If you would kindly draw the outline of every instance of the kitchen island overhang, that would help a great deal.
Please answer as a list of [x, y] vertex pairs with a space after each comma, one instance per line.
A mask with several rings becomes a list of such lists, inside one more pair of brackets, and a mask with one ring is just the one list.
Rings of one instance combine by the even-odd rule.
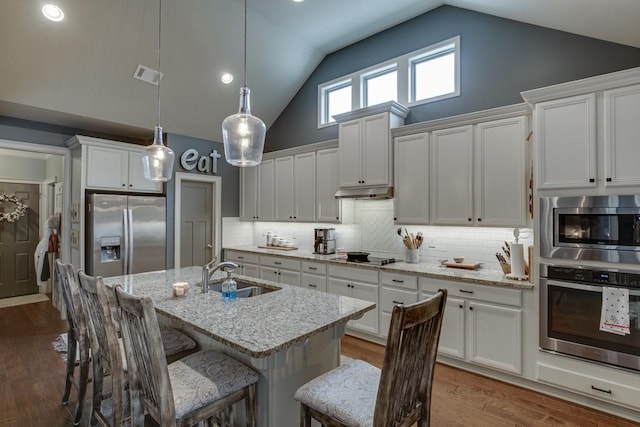
[[[184, 330], [195, 338], [203, 349], [210, 348], [220, 350], [255, 368], [262, 375], [258, 385], [258, 426], [275, 426], [298, 425], [298, 405], [293, 398], [296, 388], [338, 365], [340, 356], [340, 338], [344, 335], [346, 323], [375, 308], [376, 303], [234, 274], [238, 280], [261, 286], [280, 289], [250, 298], [239, 298], [234, 301], [223, 301], [219, 292], [202, 293], [199, 284], [202, 278], [201, 267], [184, 268], [105, 278], [104, 283], [110, 286], [120, 284], [126, 292], [139, 296], [148, 296], [153, 300], [161, 322]], [[173, 297], [173, 283], [188, 282], [190, 288], [185, 296]], [[222, 280], [226, 274], [219, 272], [212, 277], [213, 282]]]

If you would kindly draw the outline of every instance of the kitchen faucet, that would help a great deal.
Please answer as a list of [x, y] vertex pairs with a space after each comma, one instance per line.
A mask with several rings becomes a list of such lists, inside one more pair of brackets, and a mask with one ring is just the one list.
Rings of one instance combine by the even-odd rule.
[[218, 260], [215, 258], [205, 265], [202, 270], [202, 293], [207, 293], [208, 291], [210, 279], [215, 272], [220, 269], [231, 269], [231, 271], [240, 266], [235, 263], [227, 261], [228, 262], [222, 262], [218, 264], [212, 268], [213, 264]]

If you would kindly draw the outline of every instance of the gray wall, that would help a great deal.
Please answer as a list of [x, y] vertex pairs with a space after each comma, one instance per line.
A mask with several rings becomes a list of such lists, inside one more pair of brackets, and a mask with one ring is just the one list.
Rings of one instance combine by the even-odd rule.
[[406, 121], [408, 124], [523, 102], [519, 92], [559, 83], [640, 66], [640, 49], [544, 28], [449, 6], [443, 6], [329, 55], [319, 65], [268, 131], [265, 151], [273, 151], [337, 138], [337, 126], [317, 129], [317, 86], [322, 83], [458, 35], [461, 39], [461, 96], [413, 107]]

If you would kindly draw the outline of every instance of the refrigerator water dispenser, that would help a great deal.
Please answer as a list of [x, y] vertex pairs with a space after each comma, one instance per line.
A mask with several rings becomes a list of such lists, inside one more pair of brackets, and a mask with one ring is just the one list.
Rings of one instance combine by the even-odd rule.
[[116, 262], [120, 260], [121, 248], [121, 240], [119, 236], [113, 237], [101, 237], [101, 262]]

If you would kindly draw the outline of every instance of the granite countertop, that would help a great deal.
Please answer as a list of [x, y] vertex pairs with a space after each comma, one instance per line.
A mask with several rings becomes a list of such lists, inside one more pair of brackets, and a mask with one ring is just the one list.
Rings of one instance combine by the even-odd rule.
[[525, 280], [519, 280], [507, 279], [501, 270], [497, 270], [480, 268], [476, 270], [469, 270], [457, 268], [450, 268], [429, 263], [414, 263], [398, 262], [382, 266], [358, 263], [348, 262], [337, 254], [327, 255], [320, 255], [304, 249], [290, 250], [266, 249], [255, 246], [238, 246], [236, 247], [225, 247], [224, 250], [232, 250], [250, 252], [265, 255], [273, 255], [296, 258], [302, 260], [339, 265], [344, 265], [355, 268], [372, 269], [394, 273], [407, 273], [419, 276], [486, 285], [528, 290], [533, 288], [533, 284]]
[[[185, 325], [185, 329], [191, 328], [254, 358], [267, 357], [289, 347], [333, 326], [361, 316], [366, 312], [375, 308], [375, 303], [316, 291], [234, 274], [236, 280], [281, 289], [250, 298], [240, 298], [232, 302], [222, 302], [220, 293], [211, 291], [205, 294], [197, 284], [201, 282], [202, 267], [184, 268], [105, 278], [104, 283], [111, 286], [121, 284], [126, 291], [135, 295], [151, 297], [158, 312]], [[185, 297], [172, 297], [172, 284], [178, 282], [188, 282], [191, 287]], [[221, 281], [227, 275], [217, 271], [211, 281]]]

